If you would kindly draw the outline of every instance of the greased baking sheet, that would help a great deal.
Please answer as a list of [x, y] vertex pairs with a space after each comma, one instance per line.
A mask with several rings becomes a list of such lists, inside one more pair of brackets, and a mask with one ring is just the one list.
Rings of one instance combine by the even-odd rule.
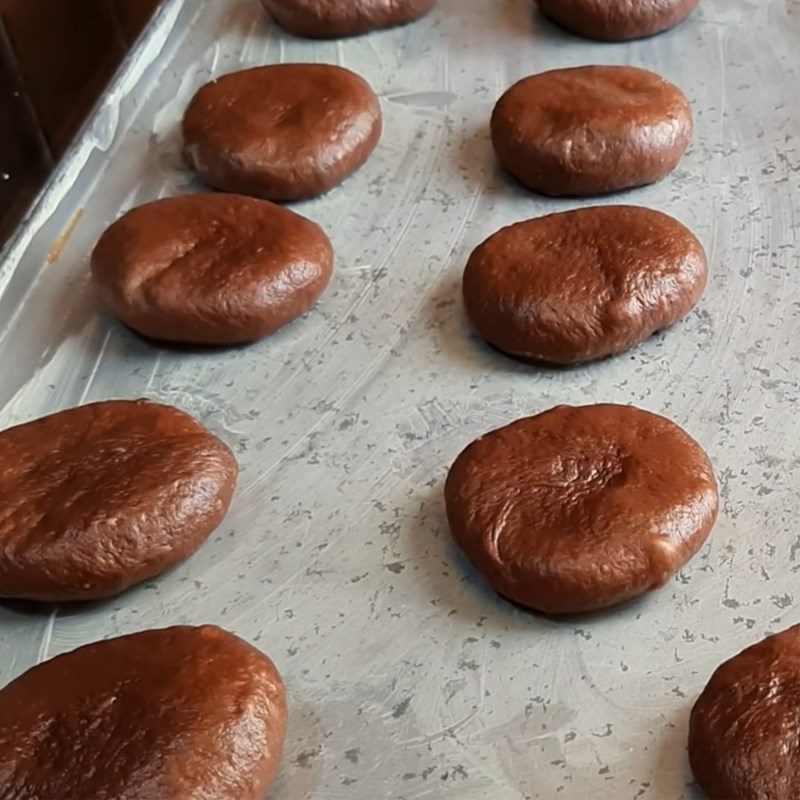
[[[534, 15], [530, 0], [445, 0], [419, 24], [337, 43], [293, 40], [268, 22], [257, 0], [169, 1], [6, 254], [0, 271], [0, 422], [4, 427], [80, 403], [115, 397], [150, 397], [193, 413], [234, 447], [243, 470], [232, 511], [218, 532], [186, 565], [109, 603], [51, 608], [9, 604], [0, 609], [0, 681], [5, 682], [41, 660], [97, 639], [175, 623], [217, 623], [252, 641], [273, 657], [286, 679], [292, 709], [285, 758], [273, 800], [457, 798], [461, 800], [697, 798], [684, 753], [689, 707], [717, 664], [765, 634], [795, 623], [800, 546], [798, 367], [800, 272], [797, 250], [800, 1], [796, 0], [703, 0], [690, 21], [664, 36], [628, 44], [591, 43], [561, 32]], [[699, 308], [675, 328], [612, 360], [564, 372], [516, 364], [479, 342], [466, 325], [460, 299], [460, 273], [471, 249], [503, 224], [588, 203], [533, 196], [498, 171], [488, 139], [488, 119], [495, 99], [513, 80], [538, 70], [592, 63], [631, 64], [656, 70], [685, 90], [696, 111], [695, 143], [674, 174], [658, 185], [600, 200], [653, 206], [690, 225], [708, 248], [712, 280]], [[266, 341], [245, 349], [202, 351], [161, 348], [141, 340], [99, 311], [88, 280], [88, 253], [104, 227], [126, 208], [157, 197], [202, 189], [180, 162], [179, 119], [193, 92], [207, 79], [238, 68], [282, 61], [329, 62], [364, 74], [382, 98], [386, 130], [377, 152], [355, 176], [325, 197], [293, 207], [325, 226], [337, 250], [337, 271], [330, 289], [311, 313]], [[604, 613], [558, 621], [528, 614], [496, 597], [449, 542], [441, 486], [448, 464], [470, 440], [492, 428], [559, 403], [632, 402], [673, 418], [701, 442], [716, 465], [722, 492], [722, 516], [707, 546], [666, 588], [642, 601]]]

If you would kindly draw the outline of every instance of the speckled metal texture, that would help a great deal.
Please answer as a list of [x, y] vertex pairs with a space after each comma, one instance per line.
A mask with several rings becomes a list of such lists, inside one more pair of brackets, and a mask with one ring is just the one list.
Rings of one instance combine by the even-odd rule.
[[[196, 556], [174, 571], [107, 604], [53, 608], [7, 605], [0, 610], [0, 679], [5, 682], [38, 661], [90, 641], [154, 626], [212, 622], [228, 628], [270, 653], [286, 679], [292, 711], [285, 760], [272, 800], [357, 800], [696, 799], [685, 753], [689, 708], [717, 664], [761, 637], [798, 621], [800, 418], [797, 414], [800, 330], [798, 49], [799, 0], [704, 0], [686, 24], [658, 38], [620, 45], [585, 42], [544, 22], [526, 0], [442, 0], [432, 14], [415, 25], [338, 43], [296, 41], [270, 24], [257, 0], [173, 1], [167, 5], [0, 266], [0, 423], [5, 426], [86, 401], [143, 395], [193, 413], [235, 448], [243, 473], [230, 517]], [[484, 346], [466, 326], [460, 298], [460, 275], [470, 250], [503, 224], [588, 203], [534, 197], [500, 172], [491, 151], [487, 125], [494, 101], [513, 80], [537, 71], [588, 63], [631, 64], [656, 70], [685, 91], [696, 111], [695, 142], [675, 173], [657, 185], [599, 201], [646, 204], [691, 226], [707, 247], [712, 272], [707, 295], [687, 320], [621, 357], [565, 372], [519, 364]], [[268, 340], [243, 350], [170, 350], [142, 341], [99, 310], [89, 284], [88, 253], [104, 227], [126, 208], [155, 197], [202, 188], [181, 165], [178, 120], [193, 91], [209, 77], [278, 60], [340, 63], [365, 75], [381, 96], [387, 124], [379, 150], [357, 174], [327, 196], [294, 207], [327, 228], [338, 253], [334, 283], [314, 311]], [[636, 603], [597, 615], [557, 621], [526, 613], [496, 597], [457, 553], [446, 529], [441, 485], [448, 466], [465, 444], [487, 430], [559, 403], [629, 402], [673, 418], [704, 445], [716, 466], [723, 496], [720, 520], [706, 547], [666, 588]], [[71, 220], [74, 230], [57, 258], [47, 254]]]

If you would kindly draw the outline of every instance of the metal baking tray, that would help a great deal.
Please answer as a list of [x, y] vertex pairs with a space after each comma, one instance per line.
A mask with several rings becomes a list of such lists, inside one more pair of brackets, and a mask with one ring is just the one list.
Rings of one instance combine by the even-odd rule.
[[[8, 603], [0, 609], [0, 681], [5, 682], [41, 660], [96, 639], [174, 623], [218, 623], [252, 641], [273, 657], [287, 681], [292, 710], [285, 759], [272, 800], [392, 800], [657, 799], [697, 798], [684, 752], [690, 706], [717, 664], [765, 634], [795, 623], [800, 549], [799, 266], [797, 243], [800, 171], [799, 0], [704, 0], [689, 21], [666, 35], [629, 44], [591, 43], [561, 32], [535, 15], [530, 0], [441, 0], [435, 12], [417, 24], [339, 43], [295, 40], [271, 25], [256, 0], [167, 1], [2, 258], [0, 277], [0, 424], [4, 427], [73, 405], [113, 397], [148, 397], [192, 412], [234, 447], [243, 470], [232, 512], [215, 536], [184, 566], [109, 603], [52, 608]], [[566, 371], [541, 370], [508, 359], [479, 342], [466, 324], [460, 300], [460, 273], [471, 249], [504, 224], [585, 204], [531, 195], [499, 171], [488, 140], [488, 120], [495, 99], [515, 79], [541, 70], [588, 63], [633, 64], [658, 71], [683, 89], [696, 109], [695, 142], [677, 170], [662, 183], [598, 201], [643, 204], [669, 213], [691, 226], [707, 247], [712, 273], [707, 295], [687, 320], [621, 357]], [[233, 351], [162, 348], [137, 338], [99, 309], [88, 280], [88, 253], [105, 226], [134, 203], [202, 188], [180, 161], [179, 120], [195, 89], [228, 70], [281, 61], [337, 62], [365, 75], [382, 98], [386, 130], [377, 152], [357, 174], [329, 195], [294, 207], [326, 227], [337, 250], [337, 271], [331, 288], [312, 312], [265, 342]], [[717, 467], [723, 499], [721, 518], [706, 548], [663, 590], [613, 611], [557, 621], [525, 612], [496, 597], [451, 545], [443, 510], [442, 479], [455, 455], [478, 434], [554, 404], [600, 402], [634, 403], [675, 419], [705, 446]]]

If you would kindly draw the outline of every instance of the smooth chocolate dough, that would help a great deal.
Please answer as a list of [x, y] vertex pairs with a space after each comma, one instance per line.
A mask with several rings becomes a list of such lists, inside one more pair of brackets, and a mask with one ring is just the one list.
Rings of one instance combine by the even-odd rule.
[[797, 800], [800, 796], [800, 626], [795, 626], [783, 632], [769, 637], [722, 664], [716, 671], [695, 705], [690, 718], [689, 757], [696, 781], [711, 800]]
[[588, 611], [617, 604], [664, 585], [706, 540], [717, 516], [718, 496], [713, 470], [703, 450], [680, 427], [661, 417], [630, 406], [599, 405], [580, 407], [560, 406], [534, 417], [522, 419], [476, 440], [459, 455], [448, 474], [445, 489], [447, 515], [453, 536], [473, 564], [502, 595], [518, 603], [547, 613], [558, 614]]
[[256, 649], [219, 628], [208, 626], [152, 630], [92, 644], [34, 667], [0, 691], [0, 800], [201, 800], [262, 800], [279, 767], [286, 723], [286, 704], [283, 683], [272, 662]]
[[234, 195], [208, 194], [164, 199], [133, 209], [112, 225], [101, 238], [92, 255], [92, 275], [106, 304], [127, 326], [150, 338], [215, 345], [251, 342], [269, 334], [298, 317], [316, 301], [330, 280], [334, 255], [328, 237], [316, 224], [286, 209], [261, 200]]
[[650, 36], [672, 28], [686, 18], [696, 7], [699, 0], [536, 0], [542, 12], [564, 28], [586, 38], [610, 41], [621, 41]]
[[363, 34], [375, 30], [408, 23], [427, 13], [435, 4], [437, 0], [262, 0], [264, 7], [282, 27], [297, 36], [313, 38], [337, 38]]
[[661, 179], [675, 168], [690, 142], [693, 124], [690, 105], [682, 93], [673, 85], [650, 71], [626, 66], [587, 66], [546, 72], [523, 79], [511, 87], [498, 101], [491, 120], [492, 141], [499, 160], [520, 182], [537, 192], [554, 196], [596, 195], [652, 183]]
[[142, 401], [108, 401], [67, 410], [2, 432], [0, 441], [0, 597], [58, 602], [109, 597], [159, 574], [192, 554], [226, 516], [237, 478], [237, 465], [231, 450], [196, 421], [175, 408]]
[[697, 303], [707, 282], [707, 261], [701, 244], [687, 228], [665, 214], [644, 208], [627, 206], [602, 206], [555, 214], [506, 227], [477, 248], [468, 262], [462, 281], [467, 314], [482, 337], [496, 347], [518, 357], [559, 364], [580, 363], [620, 353], [680, 319]]
[[321, 64], [280, 64], [241, 71], [224, 76], [202, 87], [191, 102], [183, 120], [184, 152], [188, 164], [213, 188], [278, 201], [290, 201], [319, 195], [338, 185], [365, 162], [378, 143], [382, 127], [381, 105], [369, 85], [359, 76], [344, 68]]

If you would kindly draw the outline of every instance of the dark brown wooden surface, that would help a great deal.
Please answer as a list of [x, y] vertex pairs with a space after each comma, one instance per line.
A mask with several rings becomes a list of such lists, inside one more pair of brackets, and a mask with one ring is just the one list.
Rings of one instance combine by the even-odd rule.
[[65, 150], [115, 70], [158, 4], [160, 0], [0, 0], [0, 246], [60, 156]]

